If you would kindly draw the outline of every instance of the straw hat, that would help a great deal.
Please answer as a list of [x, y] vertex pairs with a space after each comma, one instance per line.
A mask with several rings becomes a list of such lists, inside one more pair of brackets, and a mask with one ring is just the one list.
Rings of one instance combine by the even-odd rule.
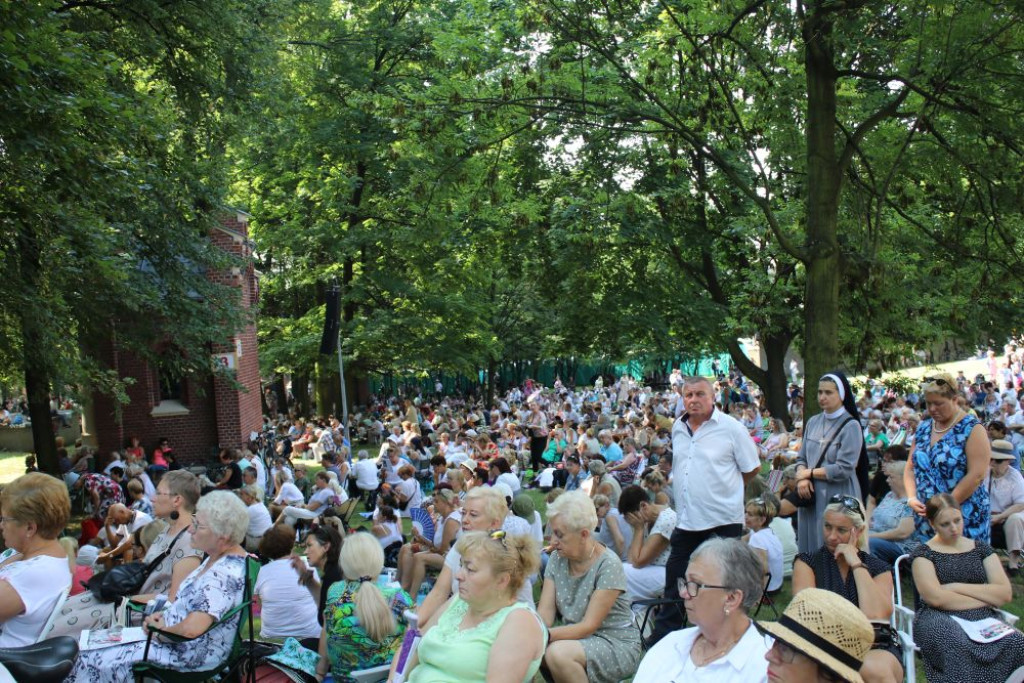
[[790, 646], [833, 672], [854, 683], [864, 683], [859, 671], [874, 641], [874, 633], [871, 623], [858, 607], [841, 596], [832, 592], [815, 588], [806, 588], [796, 595], [777, 622], [755, 622], [759, 630]]
[[1015, 451], [1011, 442], [1003, 439], [997, 439], [992, 441], [991, 446], [991, 452], [990, 459], [995, 460], [1015, 460]]

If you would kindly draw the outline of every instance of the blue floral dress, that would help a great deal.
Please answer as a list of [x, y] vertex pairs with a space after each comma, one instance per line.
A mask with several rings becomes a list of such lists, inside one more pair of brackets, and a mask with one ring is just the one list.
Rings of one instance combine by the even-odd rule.
[[[967, 472], [967, 456], [965, 450], [966, 441], [972, 429], [980, 422], [973, 414], [968, 413], [934, 444], [930, 444], [933, 423], [932, 419], [924, 420], [915, 433], [915, 447], [913, 455], [915, 480], [918, 500], [925, 504], [933, 496], [939, 493], [951, 493]], [[964, 535], [977, 541], [990, 543], [990, 505], [988, 489], [984, 486], [978, 486], [970, 498], [962, 503], [961, 507], [964, 523]], [[930, 539], [934, 533], [923, 516], [915, 516], [915, 524], [920, 541]]]
[[[183, 580], [176, 599], [163, 614], [166, 627], [181, 623], [191, 612], [204, 612], [217, 619], [242, 602], [245, 582], [245, 557], [229, 555], [219, 559], [207, 570], [208, 559]], [[198, 638], [183, 643], [161, 642], [154, 636], [147, 660], [181, 671], [201, 671], [213, 668], [227, 659], [233, 644], [240, 614], [236, 614], [232, 619], [217, 625]], [[65, 683], [129, 683], [135, 680], [130, 665], [142, 659], [145, 641], [80, 652], [70, 675], [65, 679]]]

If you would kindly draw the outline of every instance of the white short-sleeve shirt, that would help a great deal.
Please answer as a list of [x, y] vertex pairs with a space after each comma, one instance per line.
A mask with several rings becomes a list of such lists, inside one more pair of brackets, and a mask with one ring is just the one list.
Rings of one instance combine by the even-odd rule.
[[710, 418], [691, 434], [684, 415], [675, 421], [672, 431], [673, 462], [672, 479], [678, 528], [693, 531], [698, 531], [731, 524], [742, 524], [744, 520], [743, 496], [744, 492], [743, 473], [756, 470], [760, 465], [757, 449], [748, 432], [740, 422], [715, 408]]
[[4, 622], [0, 627], [0, 647], [16, 647], [35, 643], [52, 612], [61, 591], [71, 585], [72, 576], [67, 559], [40, 555], [28, 559], [9, 562], [0, 569], [0, 580], [5, 581], [16, 591], [24, 606], [24, 612]]
[[771, 574], [771, 582], [768, 586], [769, 591], [778, 590], [782, 585], [784, 577], [783, 548], [782, 543], [771, 528], [767, 527], [751, 534], [749, 541], [750, 547], [766, 551], [768, 563], [768, 570]]
[[[651, 529], [650, 535], [662, 535], [666, 540], [671, 541], [671, 536], [677, 525], [677, 513], [668, 506], [659, 515]], [[665, 566], [667, 564], [671, 550], [670, 544], [655, 560], [650, 563], [654, 566]]]

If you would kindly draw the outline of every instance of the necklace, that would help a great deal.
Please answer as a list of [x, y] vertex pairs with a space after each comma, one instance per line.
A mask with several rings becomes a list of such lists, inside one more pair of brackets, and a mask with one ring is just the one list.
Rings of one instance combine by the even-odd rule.
[[707, 652], [709, 647], [713, 647], [707, 638], [702, 632], [699, 637], [702, 643], [702, 648], [705, 652], [699, 657], [699, 662], [695, 658], [694, 662], [698, 667], [702, 667], [726, 655], [738, 642], [745, 634], [747, 629], [744, 628], [740, 635], [728, 642], [724, 647]]
[[[569, 567], [573, 574], [577, 574], [581, 571], [582, 565], [576, 565], [576, 567], [573, 566], [573, 561], [569, 560]], [[596, 551], [598, 543], [595, 543], [589, 555], [585, 561], [587, 564], [592, 559]]]
[[961, 416], [961, 412], [958, 408], [957, 412], [947, 426], [941, 429], [936, 426], [936, 423], [933, 418], [933, 424], [932, 431], [935, 433], [944, 433], [950, 430], [958, 421]]

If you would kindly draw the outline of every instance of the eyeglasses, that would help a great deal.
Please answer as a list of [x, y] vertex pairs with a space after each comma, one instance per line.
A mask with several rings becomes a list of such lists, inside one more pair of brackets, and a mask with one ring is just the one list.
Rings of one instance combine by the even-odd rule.
[[829, 504], [838, 504], [846, 509], [856, 513], [863, 518], [864, 516], [863, 510], [860, 501], [855, 497], [847, 495], [837, 494], [830, 498]]
[[696, 598], [702, 589], [719, 589], [729, 591], [735, 590], [728, 586], [705, 584], [699, 583], [693, 580], [688, 581], [684, 578], [678, 578], [677, 583], [678, 591], [681, 596], [685, 594], [692, 598]]
[[198, 518], [193, 518], [191, 525], [190, 524], [193, 534], [200, 529], [204, 529], [209, 527], [206, 525], [201, 525], [198, 520]]
[[775, 652], [781, 662], [788, 664], [792, 663], [798, 655], [803, 655], [803, 653], [797, 650], [786, 643], [776, 638], [771, 649]]
[[0, 524], [4, 524], [18, 521], [16, 518], [7, 516], [0, 516]]

